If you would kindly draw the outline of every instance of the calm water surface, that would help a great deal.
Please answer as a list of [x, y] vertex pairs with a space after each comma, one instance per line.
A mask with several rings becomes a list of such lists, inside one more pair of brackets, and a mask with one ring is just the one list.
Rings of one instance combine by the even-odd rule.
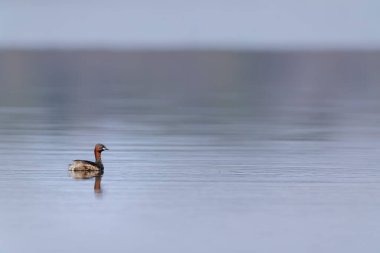
[[[191, 253], [230, 252], [378, 252], [380, 232], [380, 90], [379, 81], [380, 53], [300, 53], [146, 52], [13, 52], [0, 53], [0, 156], [2, 164], [0, 171], [0, 251], [5, 253], [22, 252], [187, 252]], [[72, 159], [93, 160], [93, 145], [99, 142], [111, 149], [103, 153], [105, 171], [102, 176], [79, 180], [80, 175], [70, 175], [67, 168]]]

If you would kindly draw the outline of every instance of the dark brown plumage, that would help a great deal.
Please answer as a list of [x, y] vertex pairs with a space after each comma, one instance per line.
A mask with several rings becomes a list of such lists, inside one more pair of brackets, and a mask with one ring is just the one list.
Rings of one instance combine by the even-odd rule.
[[101, 144], [96, 144], [94, 149], [95, 161], [95, 162], [88, 161], [86, 160], [74, 160], [73, 163], [69, 165], [69, 170], [72, 171], [96, 171], [103, 170], [104, 168], [101, 158], [101, 152], [108, 149], [105, 145]]

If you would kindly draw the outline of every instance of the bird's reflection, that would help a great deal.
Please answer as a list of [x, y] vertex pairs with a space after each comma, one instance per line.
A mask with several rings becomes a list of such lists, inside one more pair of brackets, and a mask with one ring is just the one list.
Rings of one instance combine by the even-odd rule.
[[100, 171], [70, 171], [69, 173], [72, 178], [81, 180], [90, 179], [95, 177], [94, 190], [95, 193], [100, 193], [102, 192], [101, 185], [101, 179], [104, 173], [104, 171], [102, 170]]

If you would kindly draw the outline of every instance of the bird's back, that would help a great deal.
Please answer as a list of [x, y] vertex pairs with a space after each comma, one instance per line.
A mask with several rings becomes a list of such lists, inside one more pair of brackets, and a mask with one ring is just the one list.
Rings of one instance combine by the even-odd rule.
[[100, 166], [97, 164], [93, 162], [85, 160], [74, 160], [72, 164], [69, 165], [69, 170], [72, 171], [97, 171], [102, 169], [102, 166]]

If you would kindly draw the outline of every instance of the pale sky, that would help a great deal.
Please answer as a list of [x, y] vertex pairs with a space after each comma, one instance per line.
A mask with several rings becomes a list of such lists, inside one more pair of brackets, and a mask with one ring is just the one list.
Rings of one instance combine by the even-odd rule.
[[0, 0], [0, 47], [59, 47], [72, 47], [169, 48], [272, 48], [380, 48], [380, 0], [230, 0], [226, 1], [204, 0], [132, 0], [111, 0], [107, 1], [85, 0], [67, 0], [63, 1], [45, 0]]

